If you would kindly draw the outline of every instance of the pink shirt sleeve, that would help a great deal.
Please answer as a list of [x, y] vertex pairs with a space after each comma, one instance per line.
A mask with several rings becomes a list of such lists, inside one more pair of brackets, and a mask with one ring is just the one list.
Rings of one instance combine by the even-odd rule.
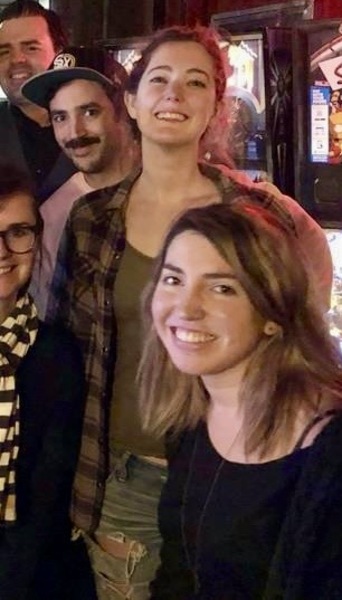
[[285, 204], [294, 221], [296, 232], [301, 243], [308, 265], [311, 270], [311, 275], [314, 289], [324, 309], [329, 311], [331, 300], [331, 295], [333, 279], [333, 266], [331, 254], [325, 233], [318, 223], [307, 213], [299, 203], [290, 197], [282, 194], [276, 186], [269, 182], [259, 182], [261, 183], [252, 184], [272, 194]]

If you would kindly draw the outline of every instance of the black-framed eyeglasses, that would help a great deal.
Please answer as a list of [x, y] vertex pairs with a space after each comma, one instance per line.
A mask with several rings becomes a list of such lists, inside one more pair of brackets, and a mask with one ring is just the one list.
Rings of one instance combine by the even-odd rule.
[[34, 248], [37, 237], [40, 231], [40, 227], [37, 225], [17, 225], [10, 227], [6, 230], [0, 232], [0, 238], [2, 238], [4, 245], [8, 252], [19, 254], [24, 254], [30, 252]]

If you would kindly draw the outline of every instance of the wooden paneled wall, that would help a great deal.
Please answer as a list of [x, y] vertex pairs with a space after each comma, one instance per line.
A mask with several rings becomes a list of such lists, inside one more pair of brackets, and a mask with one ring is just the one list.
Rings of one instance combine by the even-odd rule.
[[[176, 24], [193, 24], [197, 22], [208, 24], [212, 14], [222, 12], [252, 8], [268, 5], [279, 0], [138, 0], [98, 0], [51, 0], [51, 5], [60, 15], [69, 32], [72, 43], [87, 45], [96, 40], [106, 37], [120, 37], [141, 36], [150, 33], [154, 28]], [[318, 19], [342, 16], [342, 0], [314, 0], [314, 17]], [[287, 0], [290, 4], [292, 0]]]
[[[242, 10], [264, 6], [284, 0], [166, 0], [166, 24], [181, 23], [187, 23], [191, 24], [198, 21], [204, 24], [209, 23], [211, 15], [215, 13], [229, 11]], [[342, 17], [342, 0], [314, 0], [314, 19], [338, 17]], [[287, 0], [290, 4], [292, 0]]]

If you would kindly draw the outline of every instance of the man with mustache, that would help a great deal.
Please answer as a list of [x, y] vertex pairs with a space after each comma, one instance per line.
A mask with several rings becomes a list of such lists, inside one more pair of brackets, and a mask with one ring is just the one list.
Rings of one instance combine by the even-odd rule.
[[126, 76], [124, 68], [101, 49], [80, 47], [67, 49], [55, 58], [53, 68], [30, 79], [22, 88], [22, 94], [32, 102], [48, 110], [57, 142], [62, 150], [71, 160], [78, 171], [67, 181], [42, 205], [41, 210], [45, 225], [43, 237], [43, 250], [41, 264], [37, 264], [32, 278], [30, 290], [38, 307], [40, 318], [45, 317], [49, 292], [54, 273], [58, 249], [66, 221], [73, 203], [80, 197], [95, 190], [116, 184], [128, 173], [132, 166], [132, 144], [124, 106], [122, 89]]
[[46, 9], [33, 0], [21, 0], [7, 5], [0, 13], [0, 84], [9, 101], [0, 103], [0, 156], [30, 175], [35, 183], [37, 200], [42, 202], [70, 177], [75, 170], [72, 164], [61, 151], [55, 140], [47, 111], [25, 99], [21, 93], [21, 85], [32, 76], [48, 69], [55, 55], [66, 45], [67, 41], [58, 16], [54, 11]]

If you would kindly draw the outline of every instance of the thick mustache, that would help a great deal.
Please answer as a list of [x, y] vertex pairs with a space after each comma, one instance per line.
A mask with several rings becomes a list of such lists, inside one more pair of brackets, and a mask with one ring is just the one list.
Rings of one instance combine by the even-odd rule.
[[76, 149], [85, 147], [96, 143], [100, 143], [100, 139], [97, 137], [83, 137], [79, 138], [76, 138], [72, 139], [65, 143], [65, 148], [68, 149]]

